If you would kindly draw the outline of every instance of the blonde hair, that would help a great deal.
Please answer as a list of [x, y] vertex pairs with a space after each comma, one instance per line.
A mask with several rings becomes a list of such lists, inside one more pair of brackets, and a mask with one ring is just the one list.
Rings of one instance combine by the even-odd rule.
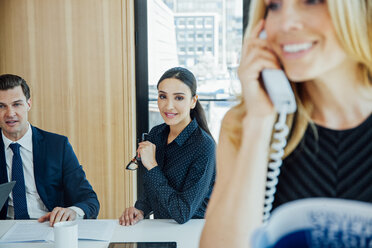
[[[328, 8], [336, 33], [341, 44], [344, 49], [353, 59], [359, 63], [360, 71], [365, 85], [372, 86], [372, 0], [327, 0]], [[291, 128], [291, 134], [285, 152], [285, 156], [289, 155], [296, 147], [302, 139], [308, 125], [312, 123], [310, 117], [313, 107], [311, 102], [302, 84], [292, 84], [296, 98], [298, 109], [295, 115], [289, 116], [287, 123]], [[266, 6], [263, 0], [252, 0], [250, 5], [249, 20], [245, 35], [249, 35], [254, 27], [264, 17], [266, 10]], [[231, 141], [237, 148], [241, 145], [242, 121], [238, 121], [231, 124], [224, 126], [228, 133]], [[239, 105], [235, 106], [232, 110], [234, 116], [239, 119], [243, 119], [246, 113], [243, 101]]]

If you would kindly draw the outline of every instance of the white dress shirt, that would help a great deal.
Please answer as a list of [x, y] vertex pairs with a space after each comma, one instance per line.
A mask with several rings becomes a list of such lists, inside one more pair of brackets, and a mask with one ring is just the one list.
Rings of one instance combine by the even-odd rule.
[[[7, 168], [8, 180], [11, 181], [12, 175], [12, 165], [13, 153], [9, 145], [12, 143], [16, 143], [20, 144], [20, 152], [22, 160], [26, 193], [27, 208], [30, 219], [35, 219], [40, 217], [48, 213], [48, 210], [42, 201], [37, 191], [34, 174], [33, 154], [32, 133], [32, 129], [30, 124], [28, 124], [28, 129], [24, 136], [20, 139], [15, 142], [7, 138], [2, 131], [2, 136], [4, 144], [5, 155]], [[7, 217], [14, 220], [13, 196], [11, 192], [8, 202], [8, 206]], [[84, 218], [84, 211], [77, 207], [73, 206], [69, 208], [74, 209], [77, 214], [77, 218]]]

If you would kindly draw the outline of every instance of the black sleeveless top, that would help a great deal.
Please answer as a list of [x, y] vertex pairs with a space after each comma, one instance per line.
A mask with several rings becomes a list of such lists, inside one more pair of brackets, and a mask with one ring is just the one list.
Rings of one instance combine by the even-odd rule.
[[309, 125], [302, 140], [295, 150], [284, 160], [282, 165], [274, 201], [273, 209], [284, 203], [299, 199], [311, 197], [326, 197], [350, 199], [368, 202], [372, 202], [372, 114], [364, 122], [355, 128], [344, 130], [332, 130], [321, 126], [315, 125], [316, 132], [313, 127]]

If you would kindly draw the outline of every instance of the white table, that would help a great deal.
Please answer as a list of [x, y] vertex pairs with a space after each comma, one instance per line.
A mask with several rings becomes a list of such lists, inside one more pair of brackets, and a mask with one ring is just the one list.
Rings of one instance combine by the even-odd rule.
[[[135, 225], [127, 227], [116, 224], [114, 232], [110, 241], [113, 242], [120, 242], [125, 241], [129, 242], [142, 241], [173, 241], [177, 242], [177, 248], [197, 248], [199, 245], [199, 241], [202, 229], [204, 225], [204, 220], [195, 219], [181, 225], [172, 220], [150, 220], [146, 219], [141, 221]], [[17, 248], [21, 247], [30, 248], [42, 248], [47, 247], [52, 248], [54, 244], [45, 242], [41, 243], [29, 243], [12, 243], [0, 244], [0, 248]], [[100, 241], [79, 241], [79, 248], [107, 248], [109, 243]], [[0, 220], [0, 237], [4, 235], [7, 231], [16, 221], [14, 220]], [[117, 220], [114, 221], [118, 224]]]

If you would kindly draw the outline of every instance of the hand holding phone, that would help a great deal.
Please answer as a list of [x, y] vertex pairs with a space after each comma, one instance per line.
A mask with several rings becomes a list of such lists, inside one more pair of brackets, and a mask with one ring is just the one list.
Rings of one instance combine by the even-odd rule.
[[[275, 108], [278, 113], [285, 111], [287, 115], [296, 111], [296, 104], [295, 97], [289, 82], [283, 70], [277, 69], [264, 69], [261, 73], [262, 79], [266, 90]], [[266, 39], [266, 33], [264, 29], [259, 36], [260, 39]]]
[[264, 69], [261, 73], [264, 85], [267, 92], [275, 108], [278, 113], [284, 112], [287, 114], [295, 113], [296, 109], [296, 104], [295, 97], [289, 82], [283, 70], [275, 69]]
[[274, 121], [276, 114], [276, 110], [265, 89], [262, 79], [262, 71], [266, 68], [281, 68], [277, 57], [273, 51], [271, 50], [268, 42], [262, 39], [262, 31], [266, 22], [262, 21], [255, 26], [250, 34], [245, 37], [242, 52], [238, 73], [242, 88], [242, 94], [244, 101], [246, 112], [249, 113], [248, 118], [259, 118], [262, 120], [270, 120]]

